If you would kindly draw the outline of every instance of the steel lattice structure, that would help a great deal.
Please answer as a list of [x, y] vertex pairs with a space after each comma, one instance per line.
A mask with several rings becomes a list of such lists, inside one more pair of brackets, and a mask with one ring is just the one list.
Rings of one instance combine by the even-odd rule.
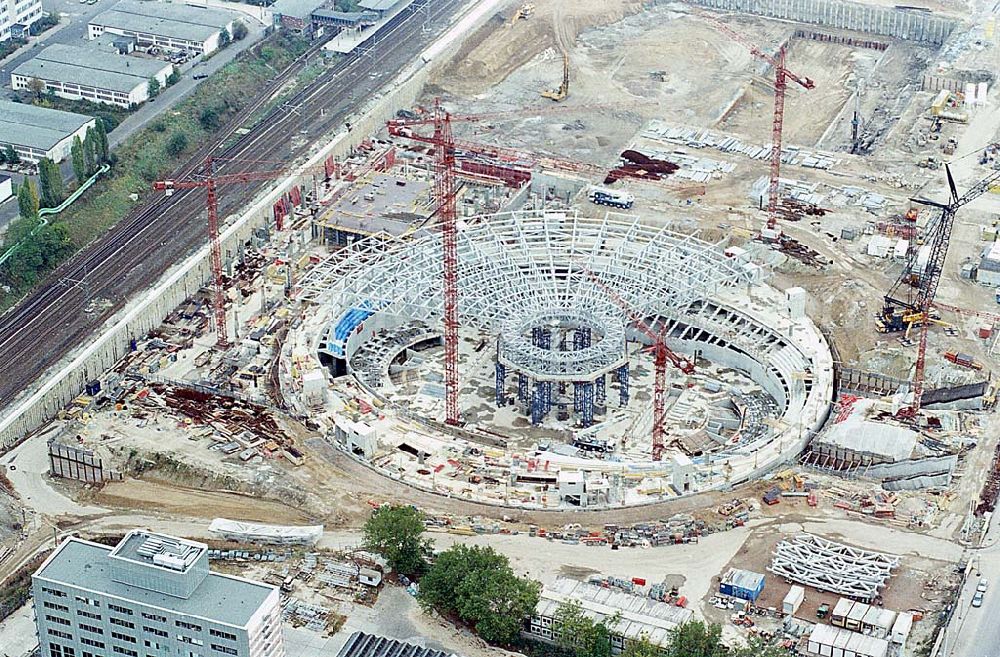
[[[721, 286], [742, 283], [749, 275], [741, 263], [725, 256], [722, 248], [697, 237], [643, 224], [637, 216], [609, 213], [599, 217], [531, 210], [460, 219], [458, 237], [459, 290], [458, 315], [463, 326], [478, 328], [500, 337], [513, 326], [522, 327], [533, 317], [583, 314], [599, 323], [603, 335], [617, 337], [629, 322], [624, 312], [610, 300], [602, 286], [610, 287], [636, 314], [649, 317], [665, 310], [681, 311], [694, 302], [711, 295]], [[442, 243], [435, 233], [425, 233], [408, 241], [376, 236], [361, 241], [321, 262], [300, 283], [300, 294], [307, 299], [334, 306], [338, 315], [355, 307], [411, 319], [439, 322], [443, 316]], [[602, 368], [622, 358], [618, 339], [598, 341], [587, 350], [590, 359], [559, 359], [560, 374], [568, 379], [587, 377], [596, 365]], [[609, 355], [591, 353], [603, 345], [616, 353]], [[506, 338], [517, 343], [515, 335]]]

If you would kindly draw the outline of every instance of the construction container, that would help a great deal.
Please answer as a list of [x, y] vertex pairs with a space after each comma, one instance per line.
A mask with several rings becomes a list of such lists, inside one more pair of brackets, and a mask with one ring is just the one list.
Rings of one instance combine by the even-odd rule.
[[991, 338], [992, 334], [992, 327], [988, 325], [984, 325], [979, 327], [978, 331], [978, 335], [980, 339], [987, 339]]
[[86, 384], [85, 389], [86, 394], [92, 397], [96, 396], [101, 390], [101, 385], [99, 380], [96, 379], [91, 381]]
[[730, 596], [750, 601], [756, 601], [762, 593], [765, 583], [765, 575], [741, 569], [730, 569], [720, 581], [720, 593]]
[[786, 615], [794, 615], [798, 610], [804, 600], [805, 594], [804, 588], [798, 585], [794, 585], [790, 587], [788, 594], [785, 597], [782, 604], [782, 612]]

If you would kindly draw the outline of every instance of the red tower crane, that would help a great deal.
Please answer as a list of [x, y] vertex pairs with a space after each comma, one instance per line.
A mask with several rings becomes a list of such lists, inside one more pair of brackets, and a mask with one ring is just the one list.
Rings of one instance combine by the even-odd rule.
[[452, 135], [450, 116], [437, 100], [433, 109], [434, 143], [436, 152], [435, 195], [438, 205], [437, 215], [442, 235], [444, 293], [443, 297], [444, 325], [446, 423], [454, 426], [460, 423], [458, 404], [458, 387], [459, 381], [457, 364], [458, 346], [458, 295], [457, 214], [455, 176], [455, 142]]
[[208, 156], [203, 167], [202, 178], [195, 180], [166, 180], [153, 182], [153, 190], [164, 191], [168, 197], [176, 190], [202, 188], [206, 189], [206, 200], [208, 220], [208, 232], [210, 244], [210, 260], [213, 279], [212, 304], [217, 336], [216, 346], [220, 349], [225, 349], [229, 344], [224, 299], [224, 290], [221, 245], [219, 235], [219, 224], [217, 190], [218, 185], [245, 183], [262, 180], [270, 180], [285, 177], [292, 173], [305, 172], [313, 170], [327, 172], [323, 166], [304, 168], [300, 167], [284, 168], [267, 171], [255, 171], [215, 175], [214, 159]]
[[592, 272], [587, 273], [598, 287], [620, 307], [639, 330], [653, 342], [654, 356], [654, 397], [652, 439], [652, 460], [660, 461], [665, 448], [664, 437], [664, 428], [666, 393], [666, 370], [668, 361], [675, 367], [687, 375], [695, 372], [694, 364], [689, 360], [675, 353], [665, 344], [665, 334], [666, 326], [659, 332], [655, 332], [646, 324], [641, 315], [633, 310], [615, 291], [605, 284]]
[[777, 211], [779, 200], [779, 192], [783, 123], [785, 97], [789, 79], [808, 90], [814, 88], [815, 84], [810, 78], [797, 75], [785, 67], [786, 49], [784, 44], [780, 46], [776, 54], [772, 56], [744, 36], [710, 15], [698, 14], [703, 18], [732, 39], [748, 47], [751, 54], [755, 57], [770, 64], [774, 71], [775, 78], [774, 87], [774, 104], [771, 145], [767, 227], [771, 234], [767, 237], [776, 237]]

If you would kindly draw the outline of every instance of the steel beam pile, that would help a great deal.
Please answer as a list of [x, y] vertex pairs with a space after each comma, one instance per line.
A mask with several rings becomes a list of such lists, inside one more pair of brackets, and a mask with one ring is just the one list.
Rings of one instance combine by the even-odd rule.
[[768, 570], [778, 576], [822, 590], [863, 600], [871, 600], [877, 597], [900, 562], [899, 556], [865, 550], [833, 542], [811, 534], [800, 534], [789, 540], [781, 541], [776, 547]]

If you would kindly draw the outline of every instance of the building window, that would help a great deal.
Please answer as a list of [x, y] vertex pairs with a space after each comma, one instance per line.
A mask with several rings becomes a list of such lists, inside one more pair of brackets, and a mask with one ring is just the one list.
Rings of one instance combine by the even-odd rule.
[[233, 634], [213, 628], [210, 628], [209, 632], [211, 636], [226, 639], [232, 641], [237, 641], [237, 636]]
[[71, 626], [71, 621], [67, 619], [57, 616], [46, 614], [46, 620], [52, 622], [66, 626]]
[[162, 623], [166, 623], [168, 619], [165, 617], [159, 615], [146, 613], [145, 611], [141, 613], [142, 618], [149, 620], [158, 622]]
[[137, 651], [117, 646], [112, 646], [112, 650], [116, 653], [125, 655], [129, 657], [137, 657]]
[[80, 616], [100, 621], [102, 617], [100, 614], [95, 613], [84, 610], [77, 610], [77, 614]]
[[215, 644], [211, 644], [211, 648], [216, 651], [230, 655], [237, 655], [238, 651], [234, 648], [228, 646], [224, 646]]
[[131, 643], [136, 643], [136, 638], [133, 636], [126, 635], [112, 630], [111, 634], [112, 638]]
[[44, 601], [42, 605], [46, 608], [69, 613], [69, 607], [48, 601]]
[[129, 616], [133, 615], [133, 610], [109, 603], [108, 605], [109, 609], [124, 615], [129, 615]]
[[147, 626], [143, 626], [142, 628], [144, 632], [158, 636], [164, 637], [168, 637], [169, 633], [165, 631], [160, 629]]
[[75, 596], [75, 600], [80, 603], [90, 605], [96, 607], [100, 607], [100, 602], [96, 600], [81, 596]]
[[183, 621], [178, 620], [174, 622], [176, 626], [181, 628], [199, 632], [202, 630], [201, 626]]
[[202, 640], [193, 638], [178, 634], [177, 636], [177, 640], [182, 643], [186, 643], [198, 646], [203, 646], [204, 644]]
[[62, 657], [61, 644], [54, 643], [50, 643], [50, 657]]
[[47, 633], [51, 635], [66, 639], [72, 640], [73, 638], [72, 634], [62, 631], [51, 628], [47, 628]]
[[82, 644], [102, 649], [105, 648], [105, 644], [103, 642], [91, 639], [88, 637], [81, 637], [80, 641]]
[[134, 629], [135, 625], [131, 622], [120, 619], [113, 617], [109, 618], [110, 623], [131, 629]]
[[79, 623], [79, 628], [88, 632], [99, 634], [103, 634], [103, 629], [101, 628], [82, 623]]
[[46, 593], [55, 597], [66, 597], [69, 595], [64, 591], [62, 591], [45, 587], [42, 587], [42, 591]]

